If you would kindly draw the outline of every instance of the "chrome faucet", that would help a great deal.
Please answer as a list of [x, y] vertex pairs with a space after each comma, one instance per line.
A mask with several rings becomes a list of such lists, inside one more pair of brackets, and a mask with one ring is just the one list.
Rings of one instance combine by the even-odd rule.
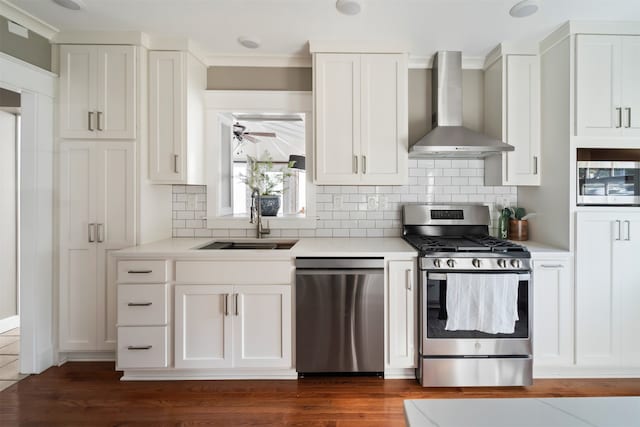
[[259, 192], [254, 190], [251, 196], [250, 221], [251, 224], [256, 224], [256, 237], [259, 239], [266, 235], [270, 234], [270, 229], [263, 226], [262, 221], [262, 216], [260, 198]]

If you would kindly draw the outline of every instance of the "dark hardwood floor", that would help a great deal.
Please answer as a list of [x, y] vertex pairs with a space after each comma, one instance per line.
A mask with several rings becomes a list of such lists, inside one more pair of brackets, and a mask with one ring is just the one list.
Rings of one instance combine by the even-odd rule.
[[618, 396], [640, 395], [640, 379], [596, 380], [536, 380], [533, 386], [518, 388], [462, 388], [424, 389], [413, 380], [385, 380], [369, 377], [310, 377], [296, 381], [181, 381], [119, 382], [120, 373], [113, 370], [113, 363], [87, 363], [68, 363], [60, 367], [54, 367], [39, 375], [30, 376], [0, 393], [0, 426], [5, 427], [16, 425], [61, 426], [144, 425], [183, 425], [258, 426], [262, 425], [317, 426], [391, 426], [404, 424], [402, 401], [406, 399], [433, 398]]

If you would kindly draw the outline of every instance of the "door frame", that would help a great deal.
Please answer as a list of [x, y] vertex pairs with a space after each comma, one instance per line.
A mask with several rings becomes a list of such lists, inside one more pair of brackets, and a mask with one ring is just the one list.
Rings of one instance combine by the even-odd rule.
[[19, 308], [21, 329], [20, 352], [20, 372], [27, 374], [42, 372], [55, 363], [57, 354], [55, 342], [56, 318], [56, 308], [53, 303], [55, 291], [55, 260], [57, 256], [54, 246], [54, 155], [54, 111], [57, 81], [57, 75], [0, 52], [0, 86], [21, 94], [21, 123], [19, 147], [20, 192], [19, 231], [20, 286]]

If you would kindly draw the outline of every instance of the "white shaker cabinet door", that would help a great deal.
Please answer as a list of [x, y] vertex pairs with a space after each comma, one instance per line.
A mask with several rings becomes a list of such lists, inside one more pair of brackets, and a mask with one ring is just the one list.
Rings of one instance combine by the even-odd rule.
[[96, 179], [95, 171], [96, 163], [94, 146], [84, 143], [63, 143], [60, 148], [60, 238], [60, 268], [59, 345], [61, 351], [96, 350], [97, 318], [95, 314], [97, 309], [97, 263], [96, 250], [97, 232], [95, 222], [96, 195], [94, 190]]
[[625, 212], [620, 218], [620, 240], [616, 242], [614, 249], [614, 267], [613, 278], [621, 296], [620, 307], [620, 334], [622, 365], [626, 367], [640, 367], [640, 341], [637, 336], [640, 328], [640, 214], [629, 214]]
[[577, 136], [589, 136], [598, 137], [622, 135], [623, 106], [621, 96], [621, 80], [622, 48], [621, 37], [605, 35], [577, 35], [576, 40], [576, 132]]
[[61, 45], [60, 51], [59, 107], [60, 123], [60, 133], [63, 138], [80, 138], [91, 139], [97, 137], [96, 116], [97, 94], [97, 64], [98, 50], [97, 46], [83, 45]]
[[407, 72], [405, 54], [368, 54], [361, 56], [361, 150], [360, 158], [361, 184], [376, 185], [405, 185], [407, 180], [408, 136], [407, 99]]
[[539, 366], [567, 366], [573, 364], [573, 332], [574, 328], [573, 295], [573, 284], [571, 280], [571, 262], [566, 258], [546, 258], [534, 260], [533, 278], [534, 308], [533, 346], [534, 356], [534, 365]]
[[122, 46], [98, 46], [97, 67], [97, 85], [96, 123], [97, 133], [100, 138], [119, 139], [132, 139], [136, 137], [135, 81], [136, 76], [135, 69], [136, 60], [135, 55], [136, 50], [135, 46]]
[[391, 368], [416, 368], [416, 356], [415, 352], [416, 336], [415, 329], [416, 321], [416, 286], [414, 261], [389, 261], [388, 266], [388, 347], [387, 366]]
[[576, 359], [577, 365], [613, 366], [618, 364], [620, 357], [620, 300], [619, 293], [620, 287], [615, 284], [614, 247], [617, 243], [618, 223], [610, 212], [580, 212], [577, 217], [576, 272]]
[[179, 369], [184, 368], [226, 368], [232, 366], [232, 334], [233, 308], [231, 299], [233, 292], [233, 286], [215, 285], [175, 285], [175, 367]]
[[315, 131], [316, 179], [317, 184], [356, 184], [360, 182], [361, 161], [360, 154], [360, 95], [361, 91], [360, 54], [316, 54], [314, 60]]
[[636, 138], [640, 137], [640, 36], [627, 36], [622, 38], [622, 88], [623, 126], [623, 135]]
[[257, 286], [236, 286], [234, 292], [233, 367], [290, 368], [292, 364], [292, 316], [291, 285], [259, 285]]

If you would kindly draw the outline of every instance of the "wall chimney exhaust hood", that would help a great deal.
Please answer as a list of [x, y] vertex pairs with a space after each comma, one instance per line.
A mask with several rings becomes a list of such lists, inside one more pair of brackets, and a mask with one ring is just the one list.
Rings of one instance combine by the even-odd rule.
[[461, 52], [447, 51], [436, 52], [433, 65], [432, 80], [432, 90], [433, 94], [432, 105], [433, 110], [432, 121], [433, 129], [409, 148], [409, 158], [480, 158], [514, 150], [513, 146], [462, 126], [462, 79]]

